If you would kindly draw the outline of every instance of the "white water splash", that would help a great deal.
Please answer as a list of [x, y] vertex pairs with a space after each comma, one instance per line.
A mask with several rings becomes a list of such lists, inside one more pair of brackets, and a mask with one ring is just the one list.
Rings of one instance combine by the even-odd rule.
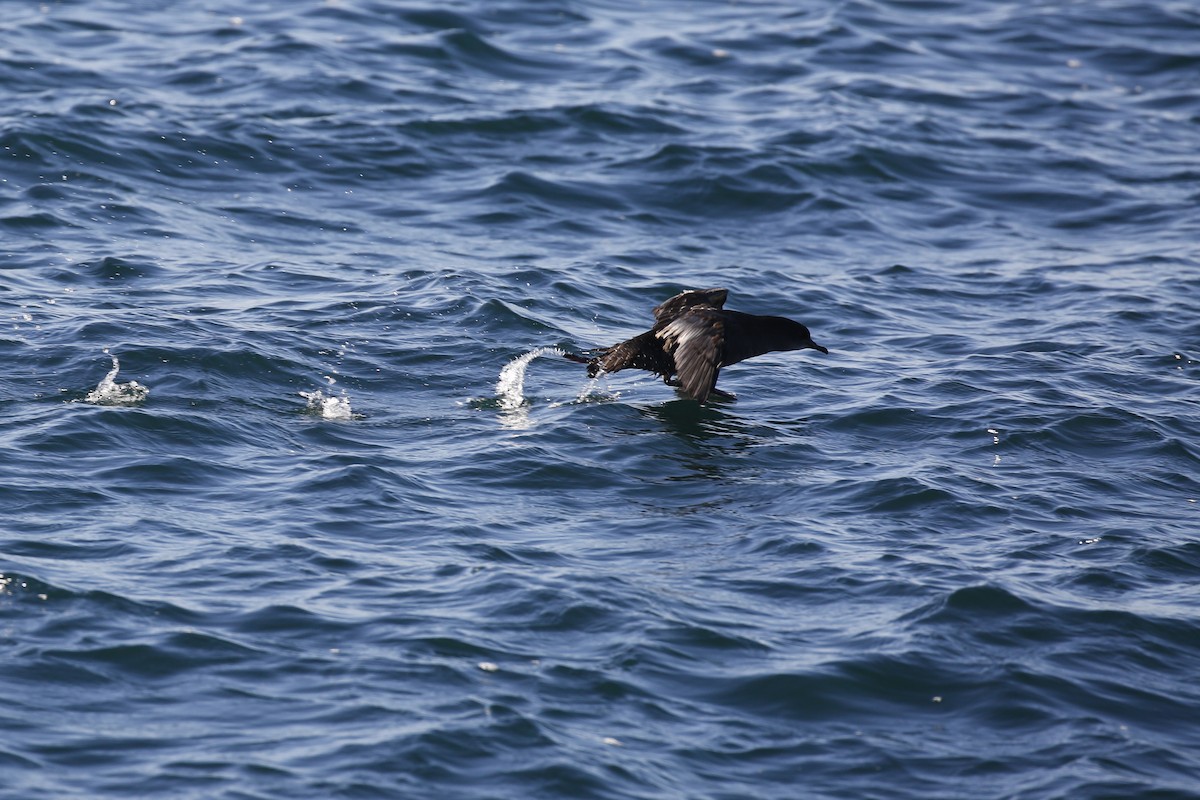
[[350, 420], [355, 416], [351, 408], [349, 398], [345, 396], [326, 395], [319, 389], [313, 392], [299, 392], [299, 395], [306, 398], [308, 402], [307, 407], [309, 411], [326, 419], [341, 420]]
[[589, 379], [575, 398], [569, 401], [557, 401], [550, 404], [550, 408], [556, 408], [567, 405], [587, 403], [596, 399], [614, 400], [620, 397], [620, 393], [606, 387], [606, 391], [600, 391], [600, 385], [607, 373], [601, 371], [594, 377]]
[[548, 346], [534, 349], [512, 360], [501, 370], [496, 387], [496, 393], [502, 410], [509, 411], [514, 411], [526, 405], [523, 391], [526, 372], [529, 363], [541, 356], [550, 355], [564, 356], [564, 351], [554, 346]]
[[332, 394], [332, 386], [336, 384], [336, 380], [330, 376], [324, 376], [330, 387], [330, 395], [319, 389], [312, 392], [299, 392], [298, 394], [307, 400], [307, 410], [311, 413], [318, 415], [325, 419], [338, 420], [350, 420], [357, 417], [352, 410], [348, 394], [343, 389], [340, 396]]
[[149, 393], [149, 389], [134, 380], [124, 384], [117, 383], [115, 379], [119, 371], [119, 359], [106, 348], [103, 352], [112, 358], [112, 367], [95, 389], [88, 393], [84, 398], [85, 402], [101, 405], [131, 405], [144, 401]]

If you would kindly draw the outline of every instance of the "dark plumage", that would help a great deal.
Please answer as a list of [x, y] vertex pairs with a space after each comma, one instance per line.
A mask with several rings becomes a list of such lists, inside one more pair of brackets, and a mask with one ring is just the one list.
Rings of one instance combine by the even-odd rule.
[[655, 324], [650, 330], [626, 341], [598, 351], [593, 359], [568, 354], [571, 360], [588, 364], [588, 374], [593, 377], [601, 372], [612, 373], [628, 368], [643, 369], [662, 376], [665, 382], [678, 387], [702, 404], [712, 395], [731, 396], [714, 388], [721, 368], [769, 352], [811, 348], [827, 354], [827, 348], [815, 343], [804, 325], [783, 317], [754, 315], [722, 309], [729, 291], [721, 288], [682, 292], [654, 308]]

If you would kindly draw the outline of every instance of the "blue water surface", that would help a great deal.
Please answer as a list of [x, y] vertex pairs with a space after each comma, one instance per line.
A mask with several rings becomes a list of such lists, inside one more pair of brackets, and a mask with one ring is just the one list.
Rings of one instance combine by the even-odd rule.
[[[1200, 154], [1200, 8], [1189, 2], [854, 0], [821, 3], [454, 0], [432, 5], [364, 0], [132, 3], [111, 0], [10, 1], [0, 33], [0, 550], [0, 795], [5, 797], [178, 798], [1107, 798], [1200, 798]], [[721, 387], [739, 398], [699, 406], [646, 372], [596, 378], [556, 353], [602, 347], [647, 329], [652, 307], [684, 288], [728, 287], [730, 308], [801, 319], [831, 352], [772, 353], [722, 371]]]

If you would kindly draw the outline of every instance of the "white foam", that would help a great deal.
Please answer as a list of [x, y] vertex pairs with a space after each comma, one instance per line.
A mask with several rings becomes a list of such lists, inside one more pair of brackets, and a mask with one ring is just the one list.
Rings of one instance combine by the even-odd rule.
[[116, 377], [119, 372], [119, 361], [117, 357], [109, 352], [107, 348], [103, 352], [112, 358], [112, 367], [95, 389], [88, 393], [84, 398], [85, 402], [101, 405], [131, 405], [144, 401], [149, 393], [149, 388], [134, 381], [122, 384], [115, 381]]

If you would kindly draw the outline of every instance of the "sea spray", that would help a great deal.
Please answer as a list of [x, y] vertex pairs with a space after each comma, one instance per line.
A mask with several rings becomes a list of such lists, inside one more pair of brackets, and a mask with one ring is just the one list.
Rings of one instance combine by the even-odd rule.
[[297, 392], [307, 400], [307, 411], [326, 419], [341, 420], [350, 420], [356, 418], [351, 406], [349, 397], [345, 389], [341, 390], [340, 396], [333, 394], [333, 388], [337, 382], [335, 378], [330, 375], [323, 376], [330, 387], [328, 394], [319, 389], [312, 392]]
[[120, 405], [132, 405], [145, 400], [149, 393], [149, 389], [136, 381], [132, 381], [122, 384], [115, 381], [120, 369], [118, 358], [105, 348], [103, 352], [111, 357], [112, 363], [111, 369], [94, 389], [85, 396], [84, 401], [92, 404], [109, 406]]
[[347, 420], [354, 419], [355, 415], [352, 410], [349, 398], [344, 392], [342, 396], [327, 395], [319, 389], [312, 392], [299, 392], [298, 394], [307, 400], [307, 411], [326, 419], [339, 420]]
[[524, 390], [524, 384], [527, 367], [536, 358], [546, 355], [564, 355], [564, 351], [554, 346], [547, 346], [534, 349], [512, 360], [501, 369], [496, 387], [496, 393], [501, 409], [508, 411], [517, 410], [525, 404]]

